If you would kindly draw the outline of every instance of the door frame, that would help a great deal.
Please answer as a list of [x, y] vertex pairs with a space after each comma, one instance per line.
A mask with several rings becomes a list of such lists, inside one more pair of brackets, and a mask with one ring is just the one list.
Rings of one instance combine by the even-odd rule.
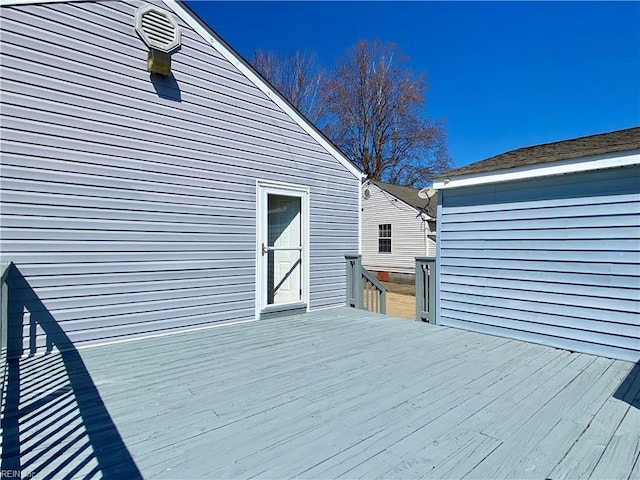
[[[255, 295], [255, 315], [258, 320], [262, 314], [295, 309], [303, 309], [309, 312], [310, 284], [309, 266], [310, 254], [310, 188], [306, 186], [258, 179], [256, 183], [256, 242], [255, 246], [256, 260]], [[267, 294], [266, 290], [267, 276], [267, 257], [262, 254], [262, 245], [267, 243], [268, 225], [268, 194], [296, 197], [301, 198], [301, 244], [302, 248], [301, 257], [302, 264], [301, 275], [302, 300], [297, 302], [267, 306]]]

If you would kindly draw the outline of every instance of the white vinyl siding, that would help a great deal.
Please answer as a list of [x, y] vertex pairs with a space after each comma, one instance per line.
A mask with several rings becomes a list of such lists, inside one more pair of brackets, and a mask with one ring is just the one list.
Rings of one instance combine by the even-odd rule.
[[[372, 184], [367, 184], [370, 194], [370, 198], [363, 198], [362, 205], [363, 267], [373, 271], [384, 271], [398, 273], [415, 273], [415, 256], [435, 256], [435, 245], [434, 236], [430, 236], [429, 222], [422, 219], [418, 211], [387, 192]], [[379, 253], [380, 225], [391, 224], [391, 253]]]
[[441, 212], [439, 220], [439, 249], [440, 324], [507, 336], [595, 354], [637, 361], [640, 357], [640, 168], [635, 166], [473, 187], [441, 190]]
[[358, 251], [358, 179], [233, 66], [182, 21], [182, 49], [173, 55], [173, 79], [152, 79], [146, 69], [147, 49], [133, 29], [134, 12], [145, 2], [105, 1], [2, 7], [2, 97], [2, 261], [13, 261], [53, 319], [76, 344], [255, 318], [256, 179], [293, 183], [310, 187], [310, 304], [312, 309], [345, 304], [344, 254]]

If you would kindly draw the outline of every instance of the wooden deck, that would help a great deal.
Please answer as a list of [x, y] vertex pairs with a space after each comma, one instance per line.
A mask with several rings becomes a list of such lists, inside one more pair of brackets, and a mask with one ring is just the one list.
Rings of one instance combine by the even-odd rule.
[[342, 308], [157, 338], [30, 358], [10, 364], [2, 428], [2, 469], [36, 473], [35, 478], [306, 478], [536, 478], [540, 479], [583, 478], [640, 479], [640, 373], [637, 365], [505, 339]]

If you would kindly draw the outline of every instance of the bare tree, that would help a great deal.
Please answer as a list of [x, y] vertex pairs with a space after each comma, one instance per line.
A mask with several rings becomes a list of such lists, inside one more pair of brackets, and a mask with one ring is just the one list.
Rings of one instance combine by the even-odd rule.
[[324, 103], [321, 98], [322, 87], [325, 77], [321, 69], [317, 66], [315, 55], [304, 52], [297, 52], [288, 55], [278, 56], [271, 52], [255, 51], [252, 64], [256, 69], [262, 75], [302, 113], [311, 121], [317, 125], [325, 116]]
[[434, 122], [422, 117], [426, 93], [425, 75], [415, 76], [406, 65], [406, 59], [395, 44], [361, 41], [349, 49], [333, 70], [324, 84], [323, 97], [327, 111], [325, 132], [369, 178], [387, 181], [396, 184], [416, 186], [424, 184], [433, 176], [451, 167], [451, 160], [447, 152], [446, 133], [442, 120]]

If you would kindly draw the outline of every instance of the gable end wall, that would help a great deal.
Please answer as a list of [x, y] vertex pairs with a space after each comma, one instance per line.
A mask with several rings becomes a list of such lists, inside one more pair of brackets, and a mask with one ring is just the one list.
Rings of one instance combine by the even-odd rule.
[[[146, 3], [113, 1], [2, 7], [2, 144], [2, 261], [13, 261], [39, 300], [24, 319], [24, 331], [12, 332], [39, 347], [46, 341], [37, 321], [55, 321], [76, 344], [87, 344], [255, 318], [256, 216], [256, 178], [310, 187], [311, 256], [310, 261], [310, 305], [314, 309], [344, 304], [345, 277], [344, 254], [358, 251], [358, 180], [241, 73], [176, 16], [182, 29], [182, 49], [173, 55], [173, 79], [151, 78], [146, 69], [147, 49], [134, 31], [135, 10]], [[26, 291], [16, 294], [16, 301], [31, 296]]]

